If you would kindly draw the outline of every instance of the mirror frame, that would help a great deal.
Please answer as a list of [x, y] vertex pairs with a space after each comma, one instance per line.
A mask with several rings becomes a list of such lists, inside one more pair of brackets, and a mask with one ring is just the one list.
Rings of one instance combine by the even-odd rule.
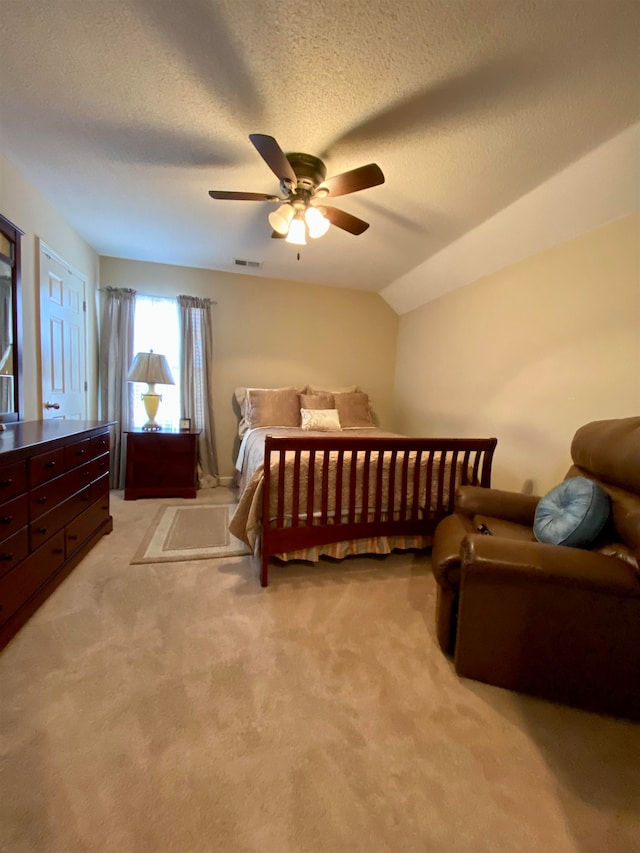
[[25, 233], [0, 213], [0, 232], [13, 244], [13, 256], [9, 257], [0, 251], [0, 258], [11, 267], [12, 322], [14, 393], [14, 412], [0, 412], [0, 421], [7, 422], [18, 421], [23, 407], [22, 400], [22, 351], [21, 338], [22, 324], [21, 301], [21, 238]]

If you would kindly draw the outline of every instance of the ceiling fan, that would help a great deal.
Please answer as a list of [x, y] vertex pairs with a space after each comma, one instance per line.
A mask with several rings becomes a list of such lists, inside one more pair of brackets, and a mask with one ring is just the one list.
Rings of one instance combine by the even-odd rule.
[[250, 134], [249, 139], [280, 182], [281, 196], [258, 193], [209, 190], [209, 194], [213, 199], [280, 202], [280, 207], [269, 214], [269, 221], [273, 229], [272, 238], [286, 238], [287, 242], [306, 246], [306, 234], [315, 239], [325, 234], [331, 224], [354, 235], [360, 235], [369, 228], [369, 223], [342, 210], [324, 204], [325, 198], [349, 194], [384, 183], [385, 178], [379, 166], [372, 163], [326, 179], [326, 166], [320, 158], [304, 153], [284, 153], [274, 138], [263, 134]]

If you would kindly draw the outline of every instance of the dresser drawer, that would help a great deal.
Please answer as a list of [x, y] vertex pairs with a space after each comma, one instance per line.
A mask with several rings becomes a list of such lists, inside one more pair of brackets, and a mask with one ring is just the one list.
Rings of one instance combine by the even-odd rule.
[[107, 497], [97, 501], [76, 518], [69, 524], [65, 527], [65, 541], [66, 557], [69, 558], [96, 530], [101, 524], [109, 519], [109, 503]]
[[83, 462], [91, 460], [108, 452], [110, 448], [110, 441], [109, 436], [105, 434], [86, 439], [64, 447], [65, 457], [65, 462], [67, 469], [77, 466]]
[[24, 527], [12, 536], [4, 540], [0, 545], [0, 576], [4, 575], [20, 562], [26, 558], [29, 552], [28, 532], [28, 528]]
[[33, 521], [52, 509], [86, 486], [91, 482], [91, 472], [88, 463], [32, 490], [29, 496], [29, 519]]
[[28, 519], [28, 497], [26, 493], [15, 498], [0, 505], [0, 542], [11, 536], [23, 527], [27, 525]]
[[99, 456], [110, 451], [110, 437], [109, 433], [103, 433], [105, 434], [95, 436], [89, 440], [92, 448], [92, 457]]
[[0, 467], [0, 501], [3, 502], [13, 497], [26, 491], [27, 487], [27, 473], [25, 460]]
[[32, 488], [53, 479], [64, 473], [66, 469], [65, 460], [64, 448], [59, 448], [32, 457], [29, 461], [29, 477], [30, 487]]
[[64, 534], [61, 530], [56, 536], [14, 568], [0, 579], [0, 624], [6, 622], [47, 580], [64, 563]]
[[59, 531], [76, 516], [86, 509], [91, 500], [90, 491], [88, 485], [84, 490], [76, 494], [59, 504], [53, 507], [47, 512], [33, 519], [29, 524], [29, 536], [30, 550], [34, 551]]
[[92, 460], [90, 465], [91, 473], [91, 479], [94, 480], [109, 472], [110, 457], [107, 452]]

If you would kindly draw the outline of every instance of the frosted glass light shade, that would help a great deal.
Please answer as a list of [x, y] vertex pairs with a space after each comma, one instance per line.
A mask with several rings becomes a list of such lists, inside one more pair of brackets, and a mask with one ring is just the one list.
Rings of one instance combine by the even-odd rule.
[[305, 233], [306, 229], [305, 222], [301, 215], [297, 215], [290, 223], [288, 235], [285, 242], [287, 242], [299, 245], [306, 245], [306, 235]]
[[277, 210], [270, 212], [268, 219], [271, 226], [277, 233], [285, 235], [288, 233], [290, 223], [294, 215], [294, 210], [291, 204], [283, 204]]
[[324, 235], [330, 227], [330, 222], [323, 215], [320, 209], [313, 207], [309, 207], [306, 212], [305, 217], [309, 232], [310, 237], [315, 239]]

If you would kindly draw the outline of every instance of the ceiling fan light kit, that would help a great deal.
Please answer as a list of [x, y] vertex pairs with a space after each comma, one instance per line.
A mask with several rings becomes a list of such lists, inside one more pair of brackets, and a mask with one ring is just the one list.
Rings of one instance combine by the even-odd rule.
[[210, 197], [220, 200], [240, 200], [280, 202], [280, 206], [269, 214], [268, 220], [273, 230], [272, 237], [286, 237], [286, 242], [306, 246], [306, 236], [316, 239], [324, 235], [332, 224], [354, 235], [362, 234], [369, 227], [368, 223], [335, 207], [316, 207], [312, 202], [323, 201], [328, 197], [348, 194], [384, 183], [384, 175], [377, 164], [371, 163], [327, 179], [325, 163], [315, 156], [298, 152], [285, 154], [273, 137], [262, 134], [252, 134], [248, 137], [256, 149], [279, 180], [282, 197], [252, 192], [209, 191]]

